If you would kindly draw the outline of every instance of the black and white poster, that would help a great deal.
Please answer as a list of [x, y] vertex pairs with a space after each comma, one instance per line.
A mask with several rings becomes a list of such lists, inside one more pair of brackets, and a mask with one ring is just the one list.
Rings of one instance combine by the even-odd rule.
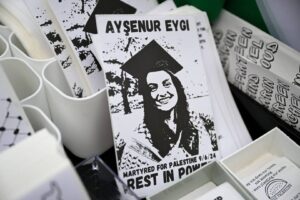
[[49, 45], [52, 49], [55, 54], [57, 59], [59, 62], [67, 81], [72, 92], [73, 96], [80, 98], [88, 96], [89, 92], [87, 86], [84, 82], [84, 77], [78, 73], [80, 66], [76, 66], [80, 64], [74, 57], [72, 51], [64, 39], [64, 37], [61, 33], [60, 29], [57, 23], [55, 23], [55, 19], [52, 15], [50, 9], [48, 8], [46, 0], [28, 0], [24, 2], [26, 3], [28, 9], [32, 15], [36, 23], [39, 25], [40, 29], [45, 36]]
[[212, 112], [211, 102], [205, 76], [194, 18], [187, 16], [160, 16], [102, 15], [96, 17], [98, 34], [92, 36], [99, 59], [105, 73], [106, 83], [112, 123], [119, 175], [122, 180], [141, 197], [149, 196], [158, 192], [190, 174], [216, 158], [218, 154], [218, 147]]
[[[84, 31], [84, 29], [93, 12], [96, 7], [97, 3], [103, 7], [101, 12], [108, 13], [109, 9], [113, 15], [113, 8], [109, 8], [108, 4], [116, 5], [114, 6], [117, 7], [116, 2], [118, 0], [112, 0], [109, 2], [105, 0], [99, 0], [101, 1], [93, 0], [47, 0], [50, 6], [52, 11], [67, 37], [69, 42], [81, 65], [85, 80], [91, 91], [95, 93], [103, 89], [104, 85], [104, 81], [103, 74], [101, 66], [98, 61], [92, 50], [93, 49], [93, 45], [90, 34]], [[132, 7], [131, 9], [135, 9], [139, 13], [145, 12], [154, 8], [157, 4], [156, 0], [123, 0], [122, 2], [128, 7]], [[127, 13], [129, 9], [126, 9]], [[123, 4], [123, 8], [125, 7]], [[99, 6], [97, 9], [99, 10]]]
[[92, 41], [90, 35], [82, 30], [84, 29], [86, 23], [89, 18], [89, 14], [91, 14], [96, 5], [96, 0], [48, 0], [51, 9], [62, 29], [66, 35], [70, 44], [71, 44], [73, 52], [74, 52], [81, 65], [81, 69], [83, 72], [85, 80], [90, 89], [92, 93], [95, 93], [102, 89], [104, 84], [103, 78], [102, 69], [98, 61], [95, 56], [91, 50]]
[[91, 15], [86, 24], [84, 28], [84, 31], [95, 34], [97, 33], [96, 22], [95, 15], [98, 14], [132, 14], [136, 13], [137, 9], [132, 6], [120, 0], [102, 0], [97, 3], [97, 4]]

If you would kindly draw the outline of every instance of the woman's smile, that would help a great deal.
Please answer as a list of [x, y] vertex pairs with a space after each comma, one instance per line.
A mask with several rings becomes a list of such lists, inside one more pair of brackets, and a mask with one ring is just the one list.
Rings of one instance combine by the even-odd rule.
[[173, 97], [175, 95], [169, 94], [165, 95], [167, 96], [161, 96], [157, 98], [157, 101], [161, 104], [165, 104], [169, 103], [169, 102]]
[[151, 96], [154, 101], [156, 108], [162, 111], [169, 111], [173, 109], [176, 105], [178, 101], [178, 96], [176, 88], [173, 82], [171, 77], [167, 72], [163, 71], [154, 71], [156, 72], [151, 72], [147, 75], [146, 79], [148, 87], [150, 91]]

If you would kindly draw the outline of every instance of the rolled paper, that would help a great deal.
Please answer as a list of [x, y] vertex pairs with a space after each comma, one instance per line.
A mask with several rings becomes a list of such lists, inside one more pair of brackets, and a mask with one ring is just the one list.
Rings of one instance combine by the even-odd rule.
[[34, 22], [32, 17], [27, 9], [27, 8], [22, 0], [9, 1], [5, 0], [0, 0], [0, 21], [5, 25], [11, 29], [15, 33], [22, 43], [28, 54], [32, 57], [38, 59], [44, 59], [52, 57], [53, 55], [46, 43], [46, 42], [38, 26]]

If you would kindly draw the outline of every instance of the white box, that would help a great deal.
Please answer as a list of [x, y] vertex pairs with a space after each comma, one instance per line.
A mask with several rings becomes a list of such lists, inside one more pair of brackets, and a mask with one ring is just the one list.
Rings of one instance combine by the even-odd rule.
[[[300, 168], [300, 147], [292, 140], [279, 129], [275, 128], [255, 141], [246, 146], [237, 152], [223, 159], [221, 162], [224, 168], [239, 182], [243, 185], [247, 185], [250, 189], [246, 188], [250, 194], [253, 191], [255, 191], [255, 195], [260, 199], [268, 195], [266, 191], [262, 191], [264, 187], [267, 187], [267, 183], [269, 180], [279, 180], [277, 177], [277, 173], [279, 174], [280, 170], [273, 174], [266, 174], [272, 171], [270, 167], [276, 166], [279, 159], [286, 158], [294, 164], [294, 166]], [[299, 187], [299, 183], [300, 179], [299, 174], [300, 173], [294, 174], [295, 171], [290, 171], [291, 169], [286, 168], [286, 171], [284, 177], [293, 181], [294, 186], [294, 190], [288, 195], [294, 195], [295, 189], [297, 194]], [[263, 196], [261, 196], [261, 192], [265, 192]], [[287, 197], [282, 197], [279, 199], [283, 199]], [[262, 179], [265, 175], [266, 178]], [[266, 180], [267, 182], [265, 182], [262, 180]], [[260, 174], [262, 176], [259, 178]], [[289, 165], [288, 163], [285, 164]]]
[[300, 167], [300, 147], [283, 132], [279, 128], [275, 128], [270, 131], [264, 135], [233, 154], [225, 158], [221, 161], [225, 168], [238, 179], [239, 179], [235, 174], [241, 169], [251, 163], [258, 158], [258, 156], [265, 154], [271, 154], [279, 157], [283, 156], [287, 158], [299, 167]]
[[[246, 200], [254, 199], [254, 197], [229, 173], [225, 170], [221, 163], [216, 161], [209, 164], [198, 171], [192, 174], [174, 185], [159, 193], [148, 198], [148, 200], [158, 200], [162, 199], [167, 200], [174, 200], [179, 199], [193, 192], [199, 188], [210, 182], [214, 183], [217, 186], [223, 183], [228, 182], [234, 187], [236, 191], [240, 193], [242, 197]], [[202, 189], [204, 195], [206, 191]]]

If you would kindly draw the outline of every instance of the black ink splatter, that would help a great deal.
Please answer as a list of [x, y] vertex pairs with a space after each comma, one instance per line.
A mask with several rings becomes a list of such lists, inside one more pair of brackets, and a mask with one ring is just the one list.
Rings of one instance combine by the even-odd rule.
[[68, 68], [72, 63], [70, 56], [68, 56], [65, 60], [61, 61], [61, 64], [63, 68], [64, 69]]
[[124, 64], [116, 59], [111, 59], [113, 60], [106, 60], [103, 62], [110, 64], [115, 64], [122, 65]]
[[85, 11], [85, 4], [84, 0], [81, 0], [82, 3], [81, 12], [82, 13], [86, 12]]
[[130, 46], [132, 39], [132, 37], [129, 37], [128, 40], [128, 42], [124, 50], [126, 52], [128, 52], [128, 50]]
[[89, 65], [91, 66], [86, 66], [85, 68], [88, 74], [93, 73], [97, 68], [99, 72], [100, 71], [102, 70], [102, 69], [97, 59], [91, 51], [81, 50], [83, 51], [79, 51], [79, 57], [82, 61], [85, 60], [88, 56], [92, 56], [93, 60], [93, 62]]
[[81, 61], [82, 59], [82, 61], [86, 59], [91, 53], [91, 51], [81, 50], [83, 51], [79, 51], [79, 57]]
[[98, 71], [101, 71], [102, 69], [99, 63], [93, 53], [91, 51], [91, 54], [93, 57], [94, 58], [92, 63], [88, 66], [84, 66], [85, 69], [88, 75], [92, 73], [98, 69]]
[[168, 49], [174, 50], [175, 49], [174, 46], [167, 46], [166, 44], [165, 48]]
[[78, 49], [82, 47], [88, 48], [89, 45], [92, 44], [92, 41], [89, 35], [87, 33], [85, 38], [77, 37], [75, 37], [72, 41], [72, 42], [77, 49]]
[[81, 87], [77, 86], [77, 85], [75, 82], [72, 88], [76, 97], [78, 98], [82, 98], [83, 96], [83, 89]]
[[99, 71], [102, 71], [102, 68], [95, 55], [91, 52], [91, 54], [94, 60], [94, 62], [96, 66]]
[[91, 65], [89, 66], [84, 66], [85, 70], [88, 75], [93, 73], [96, 69], [92, 67], [94, 66]]
[[45, 22], [40, 25], [41, 26], [47, 26], [52, 24], [52, 22], [53, 21], [49, 20]]
[[69, 27], [71, 28], [66, 29], [66, 31], [71, 31], [75, 30], [79, 28], [84, 28], [84, 25], [74, 24], [76, 25]]
[[83, 96], [83, 89], [81, 88], [76, 88], [78, 89], [74, 91], [75, 96], [78, 98], [82, 98]]
[[[204, 115], [202, 112], [200, 115], [199, 113], [199, 118], [204, 122], [204, 126], [208, 133], [210, 137], [212, 146], [213, 146], [213, 151], [217, 151], [218, 149], [217, 141], [217, 137], [215, 131], [214, 121], [212, 120], [211, 116], [207, 115]], [[199, 121], [196, 116], [195, 120], [198, 121]]]
[[59, 35], [55, 32], [50, 32], [46, 34], [46, 36], [50, 42], [50, 43], [54, 44], [52, 43], [58, 42], [56, 41], [62, 42], [62, 41]]
[[56, 44], [58, 45], [54, 45], [54, 50], [57, 56], [58, 55], [62, 53], [62, 52], [65, 48], [65, 46], [64, 45]]

